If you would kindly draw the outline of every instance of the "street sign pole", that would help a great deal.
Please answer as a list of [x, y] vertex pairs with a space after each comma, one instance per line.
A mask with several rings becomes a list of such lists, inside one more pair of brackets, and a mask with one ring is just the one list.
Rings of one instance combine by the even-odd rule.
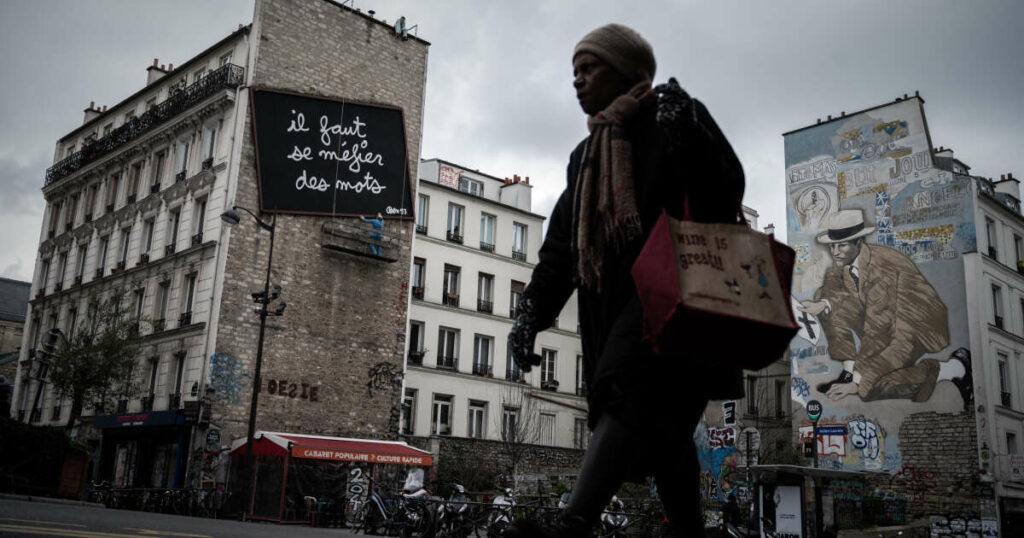
[[813, 468], [818, 469], [817, 432], [817, 425], [822, 409], [821, 403], [816, 400], [812, 400], [808, 402], [806, 407], [808, 415], [812, 423], [812, 438], [813, 460]]

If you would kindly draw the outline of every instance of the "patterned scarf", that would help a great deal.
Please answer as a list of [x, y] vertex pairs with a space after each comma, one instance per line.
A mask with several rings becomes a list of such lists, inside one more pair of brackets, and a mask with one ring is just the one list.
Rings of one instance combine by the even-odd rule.
[[588, 128], [592, 132], [585, 148], [577, 180], [573, 211], [576, 227], [573, 231], [573, 247], [577, 255], [577, 283], [600, 292], [601, 286], [601, 264], [608, 246], [617, 251], [629, 241], [640, 235], [642, 228], [637, 206], [633, 173], [632, 146], [623, 126], [638, 113], [642, 105], [656, 98], [649, 80], [643, 80], [624, 94], [618, 97], [604, 110], [588, 119]]

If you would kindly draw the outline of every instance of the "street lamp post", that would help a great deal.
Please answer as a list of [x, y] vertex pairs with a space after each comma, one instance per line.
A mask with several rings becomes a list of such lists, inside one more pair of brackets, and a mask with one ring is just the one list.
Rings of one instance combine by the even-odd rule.
[[272, 214], [272, 221], [268, 224], [249, 209], [239, 206], [235, 206], [231, 209], [224, 212], [221, 216], [222, 221], [229, 225], [237, 225], [240, 221], [238, 210], [242, 210], [254, 218], [260, 227], [268, 231], [270, 235], [269, 251], [266, 270], [266, 275], [263, 292], [252, 293], [254, 301], [260, 305], [256, 311], [260, 318], [260, 324], [249, 414], [245, 459], [250, 493], [249, 507], [246, 512], [250, 511], [254, 493], [255, 479], [255, 469], [253, 459], [253, 448], [259, 392], [261, 384], [261, 372], [266, 320], [268, 316], [279, 316], [284, 312], [285, 303], [281, 301], [275, 312], [268, 312], [268, 305], [277, 298], [280, 288], [275, 285], [275, 292], [271, 295], [270, 282], [276, 222], [276, 214]]

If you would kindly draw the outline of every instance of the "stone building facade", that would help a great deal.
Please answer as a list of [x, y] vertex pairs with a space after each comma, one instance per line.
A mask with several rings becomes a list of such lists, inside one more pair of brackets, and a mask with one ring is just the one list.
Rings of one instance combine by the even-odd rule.
[[360, 11], [326, 0], [257, 0], [253, 21], [176, 68], [156, 62], [147, 71], [146, 85], [115, 106], [86, 108], [84, 124], [60, 139], [42, 191], [47, 203], [11, 415], [35, 423], [63, 424], [68, 407], [46, 382], [32, 377], [33, 353], [50, 327], [70, 332], [90, 295], [126, 289], [142, 320], [143, 348], [134, 380], [139, 396], [123, 397], [115, 410], [87, 407], [79, 436], [96, 439], [97, 475], [120, 486], [176, 486], [206, 478], [202, 451], [246, 436], [259, 327], [250, 293], [263, 289], [271, 236], [246, 214], [237, 226], [227, 226], [217, 216], [238, 205], [275, 224], [271, 279], [288, 305], [284, 315], [267, 320], [257, 428], [383, 438], [398, 434], [412, 229], [412, 218], [384, 218], [389, 254], [376, 258], [325, 249], [337, 240], [325, 231], [340, 226], [369, 230], [356, 215], [260, 214], [251, 95], [256, 88], [399, 109], [404, 119], [406, 189], [413, 190], [421, 136], [428, 43]]

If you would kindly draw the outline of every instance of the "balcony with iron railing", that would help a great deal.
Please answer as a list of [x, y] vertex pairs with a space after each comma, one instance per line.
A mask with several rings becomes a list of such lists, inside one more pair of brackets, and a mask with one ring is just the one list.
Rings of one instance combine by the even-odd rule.
[[456, 230], [449, 230], [446, 234], [447, 241], [455, 243], [462, 244], [463, 242], [463, 235]]
[[444, 293], [442, 296], [442, 304], [448, 306], [459, 307], [459, 295], [452, 293]]
[[506, 370], [505, 376], [505, 380], [522, 383], [525, 383], [525, 379], [524, 374], [521, 370], [515, 369]]
[[167, 406], [169, 410], [180, 409], [181, 405], [182, 394], [179, 392], [177, 393], [170, 393], [168, 396], [168, 404]]
[[44, 187], [69, 175], [107, 155], [124, 145], [141, 137], [205, 99], [224, 89], [234, 89], [244, 83], [244, 68], [228, 63], [189, 86], [174, 92], [164, 101], [154, 106], [144, 113], [127, 121], [121, 126], [95, 141], [85, 143], [81, 149], [47, 169]]
[[141, 398], [141, 408], [143, 412], [149, 412], [153, 410], [153, 408], [155, 397], [154, 393], [148, 395]]
[[525, 251], [517, 250], [513, 250], [512, 253], [512, 259], [519, 261], [525, 262], [526, 260], [526, 255]]
[[416, 350], [410, 350], [408, 355], [408, 359], [410, 364], [418, 365], [422, 365], [424, 358], [425, 352], [422, 350], [414, 351]]
[[489, 301], [482, 300], [478, 300], [477, 309], [479, 312], [492, 313], [493, 311], [493, 302]]
[[488, 377], [494, 376], [493, 375], [492, 365], [488, 363], [474, 363], [472, 372], [474, 375]]
[[558, 390], [559, 384], [558, 380], [552, 379], [547, 380], [542, 380], [541, 385], [542, 390], [554, 392]]
[[458, 358], [454, 356], [438, 354], [436, 368], [441, 369], [457, 371], [458, 367]]
[[490, 252], [494, 252], [494, 244], [492, 243], [481, 241], [480, 244], [480, 250], [483, 251]]
[[427, 235], [428, 229], [426, 225], [417, 224], [415, 229], [416, 233]]
[[424, 286], [412, 286], [412, 295], [413, 299], [419, 300], [423, 300], [424, 296]]
[[1012, 407], [1012, 396], [1010, 392], [1002, 391], [1000, 394], [1000, 399], [1001, 405], [1008, 408]]

